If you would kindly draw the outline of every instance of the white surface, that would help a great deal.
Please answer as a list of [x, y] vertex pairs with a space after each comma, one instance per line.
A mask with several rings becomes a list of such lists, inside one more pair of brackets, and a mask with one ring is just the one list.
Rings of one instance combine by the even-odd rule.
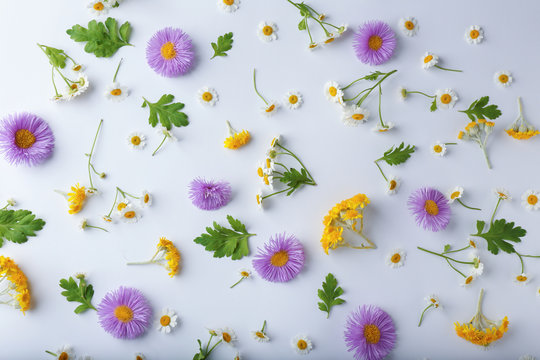
[[[486, 274], [469, 290], [459, 286], [461, 279], [442, 260], [415, 250], [419, 244], [435, 251], [448, 242], [459, 247], [474, 230], [476, 219], [488, 219], [496, 200], [491, 191], [494, 186], [507, 186], [515, 200], [502, 206], [497, 216], [514, 220], [528, 230], [524, 243], [516, 247], [524, 253], [539, 253], [538, 213], [527, 212], [520, 204], [521, 194], [529, 188], [539, 188], [538, 139], [518, 143], [501, 131], [517, 117], [516, 96], [523, 96], [526, 117], [539, 127], [537, 25], [539, 3], [490, 1], [432, 3], [427, 1], [310, 1], [311, 5], [329, 15], [330, 22], [346, 22], [353, 28], [367, 20], [383, 19], [397, 31], [398, 47], [394, 57], [380, 68], [361, 65], [352, 52], [352, 31], [326, 49], [309, 53], [306, 34], [297, 31], [298, 12], [284, 1], [243, 1], [238, 12], [229, 15], [217, 9], [215, 1], [126, 1], [109, 16], [133, 23], [132, 46], [122, 48], [110, 59], [97, 59], [64, 34], [74, 23], [85, 24], [91, 19], [82, 2], [64, 1], [3, 1], [0, 16], [0, 80], [0, 109], [3, 116], [16, 111], [31, 111], [48, 120], [56, 136], [56, 148], [52, 159], [36, 168], [12, 167], [0, 160], [2, 202], [10, 196], [48, 222], [43, 231], [23, 245], [5, 243], [0, 254], [14, 258], [29, 277], [35, 307], [25, 315], [6, 307], [0, 308], [0, 359], [51, 359], [44, 352], [70, 343], [79, 354], [88, 353], [99, 359], [127, 359], [140, 350], [150, 359], [191, 359], [196, 350], [196, 338], [207, 339], [206, 327], [231, 326], [239, 336], [238, 348], [245, 359], [286, 359], [296, 357], [288, 343], [298, 333], [308, 333], [315, 345], [309, 359], [352, 358], [343, 345], [343, 326], [348, 313], [362, 304], [376, 304], [388, 312], [395, 321], [398, 337], [391, 359], [515, 359], [527, 352], [540, 357], [537, 290], [540, 264], [532, 259], [526, 260], [526, 271], [536, 278], [526, 287], [517, 287], [511, 280], [519, 271], [518, 258], [504, 254], [494, 256], [481, 249]], [[288, 284], [271, 284], [257, 277], [230, 290], [238, 268], [250, 265], [251, 257], [236, 261], [216, 259], [193, 241], [214, 219], [223, 224], [228, 213], [241, 219], [256, 236], [250, 239], [251, 254], [274, 233], [285, 231], [296, 235], [305, 244], [306, 269]], [[78, 316], [60, 294], [58, 279], [84, 271], [95, 288], [94, 305], [108, 291], [124, 285], [142, 289], [157, 314], [163, 306], [178, 310], [182, 323], [172, 334], [164, 336], [153, 327], [145, 336], [133, 341], [116, 340], [101, 329], [94, 311]], [[83, 233], [75, 227], [80, 217], [68, 215], [65, 202], [53, 189], [66, 189], [75, 182], [87, 183], [85, 157], [100, 117], [105, 120], [96, 150], [95, 165], [109, 175], [96, 183], [102, 194], [90, 200], [81, 215], [101, 226], [100, 216], [110, 209], [116, 184], [128, 192], [151, 191], [156, 201], [137, 225], [111, 225], [109, 234], [91, 230]], [[357, 129], [342, 126], [338, 108], [324, 99], [323, 86], [330, 79], [344, 84], [372, 71], [398, 69], [398, 73], [384, 83], [383, 115], [398, 126], [388, 134], [371, 133], [377, 117]], [[258, 212], [253, 197], [259, 185], [254, 169], [272, 135], [283, 133], [286, 145], [299, 154], [320, 186], [302, 189], [289, 198], [272, 198], [266, 211]], [[341, 249], [326, 256], [319, 245], [323, 216], [336, 202], [360, 192], [366, 193], [373, 200], [366, 213], [366, 234], [378, 244], [375, 252]], [[157, 75], [145, 64], [145, 44], [154, 32], [166, 26], [180, 27], [193, 37], [198, 63], [187, 76], [168, 80]], [[433, 234], [416, 226], [405, 205], [412, 190], [428, 184], [445, 191], [458, 184], [466, 188], [465, 202], [485, 209], [480, 214], [453, 204], [453, 216], [448, 230]], [[494, 169], [489, 171], [476, 144], [464, 143], [450, 147], [446, 158], [436, 159], [428, 149], [435, 140], [452, 141], [468, 120], [458, 111], [485, 94], [503, 110], [488, 147]], [[61, 48], [86, 65], [91, 84], [89, 93], [67, 104], [51, 104], [50, 67], [35, 42]], [[147, 123], [148, 109], [140, 109], [142, 95], [154, 101], [167, 92], [184, 102], [191, 124], [175, 131], [180, 142], [168, 144], [154, 159], [150, 155], [160, 140]], [[486, 288], [485, 314], [494, 320], [509, 316], [510, 330], [487, 352], [455, 336], [452, 323], [471, 319], [480, 287]], [[187, 184], [196, 176], [229, 180], [233, 186], [233, 201], [215, 213], [196, 210], [187, 197]], [[387, 174], [397, 174], [404, 181], [396, 197], [385, 196], [383, 180], [372, 162], [389, 147], [404, 140], [419, 147], [413, 157], [401, 168], [384, 167]], [[160, 266], [126, 267], [125, 261], [150, 258], [160, 235], [169, 237], [182, 252], [183, 266], [179, 276], [171, 280]], [[296, 112], [283, 109], [273, 118], [263, 118], [251, 82], [252, 67], [258, 68], [258, 87], [266, 97], [280, 100], [289, 89], [301, 90], [306, 103]], [[430, 113], [428, 100], [418, 96], [400, 104], [395, 93], [399, 85], [429, 92], [452, 86], [461, 97], [455, 110]], [[346, 304], [333, 309], [329, 320], [317, 308], [317, 290], [328, 271], [334, 273], [345, 291]], [[224, 150], [225, 120], [253, 132], [253, 141], [240, 151]], [[117, 105], [101, 96], [122, 56], [125, 60], [117, 79], [132, 90], [126, 101]], [[211, 60], [210, 42], [228, 31], [234, 32], [234, 45], [228, 57]], [[464, 74], [422, 70], [419, 59], [427, 49], [440, 55], [442, 66], [464, 69]], [[205, 109], [194, 100], [198, 89], [205, 85], [216, 88], [221, 99], [215, 108]], [[279, 41], [266, 44], [257, 39], [256, 28], [261, 20], [277, 22]], [[428, 313], [421, 328], [416, 326], [425, 295], [437, 293], [445, 309]], [[396, 28], [400, 16], [417, 16], [421, 28], [417, 37], [407, 38]], [[385, 256], [396, 246], [407, 250], [406, 266], [395, 271], [384, 264]], [[124, 139], [133, 130], [143, 131], [149, 138], [145, 152], [131, 152]], [[463, 38], [465, 30], [472, 24], [483, 25], [486, 40], [479, 46], [468, 45]], [[512, 71], [516, 82], [508, 89], [498, 89], [492, 79], [494, 72], [505, 69]], [[266, 318], [271, 343], [257, 344], [248, 332], [259, 328]], [[214, 353], [214, 359], [231, 359], [235, 352], [223, 345]], [[376, 96], [366, 104], [376, 114]]]

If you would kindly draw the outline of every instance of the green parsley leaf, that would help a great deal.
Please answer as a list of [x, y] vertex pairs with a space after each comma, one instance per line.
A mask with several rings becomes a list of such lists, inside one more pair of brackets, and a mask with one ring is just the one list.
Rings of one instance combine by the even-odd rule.
[[501, 250], [507, 253], [515, 253], [514, 245], [508, 242], [509, 241], [517, 243], [521, 241], [521, 237], [526, 236], [526, 230], [518, 226], [514, 226], [514, 222], [509, 222], [507, 223], [505, 219], [498, 219], [493, 222], [487, 232], [483, 233], [482, 232], [485, 226], [485, 222], [478, 220], [477, 223], [477, 234], [471, 234], [471, 235], [484, 238], [488, 244], [488, 250], [496, 256]]
[[206, 233], [202, 234], [193, 241], [196, 243], [205, 246], [205, 250], [212, 252], [214, 252], [214, 257], [221, 258], [225, 256], [229, 257], [233, 260], [238, 260], [245, 256], [249, 255], [249, 250], [248, 239], [256, 234], [251, 234], [247, 232], [245, 225], [238, 220], [229, 215], [228, 214], [227, 219], [232, 228], [231, 229], [221, 226], [215, 222], [213, 222], [213, 228], [209, 227], [206, 227]]
[[300, 172], [296, 168], [291, 168], [285, 171], [280, 179], [280, 181], [286, 184], [286, 185], [292, 189], [287, 193], [287, 196], [291, 195], [294, 191], [304, 184], [312, 184], [312, 181], [307, 172], [303, 167]]
[[131, 31], [131, 25], [127, 21], [118, 28], [118, 21], [110, 17], [104, 23], [93, 20], [88, 23], [88, 29], [80, 25], [75, 25], [66, 31], [70, 38], [77, 42], [86, 42], [85, 49], [86, 53], [94, 53], [96, 57], [110, 57], [115, 54], [118, 49], [124, 46], [131, 45], [129, 42]]
[[379, 71], [375, 71], [364, 77], [367, 80], [373, 81], [378, 79], [379, 76], [383, 74], [383, 73]]
[[307, 19], [304, 17], [298, 24], [298, 28], [300, 31], [305, 30], [307, 26], [306, 27], [306, 23]]
[[488, 106], [489, 96], [484, 96], [477, 100], [472, 103], [467, 110], [459, 111], [464, 113], [468, 116], [470, 120], [475, 121], [478, 119], [494, 119], [498, 118], [503, 113], [498, 109], [497, 105], [493, 104]]
[[326, 281], [322, 283], [322, 289], [318, 289], [318, 297], [323, 301], [318, 303], [319, 309], [324, 312], [327, 312], [327, 318], [329, 318], [330, 310], [333, 306], [342, 304], [346, 301], [338, 297], [343, 294], [343, 289], [337, 286], [337, 280], [331, 272], [326, 277]]
[[383, 160], [390, 165], [398, 165], [403, 163], [407, 161], [415, 150], [415, 146], [407, 145], [406, 148], [403, 141], [397, 148], [393, 146], [382, 155], [384, 156], [374, 161], [377, 162]]
[[46, 223], [41, 219], [36, 219], [34, 214], [28, 210], [0, 210], [0, 247], [2, 246], [5, 239], [17, 243], [23, 243], [27, 242], [29, 236], [36, 236], [35, 231], [41, 230]]
[[148, 106], [150, 111], [149, 122], [152, 127], [155, 127], [159, 122], [168, 130], [172, 129], [172, 125], [177, 127], [186, 126], [189, 124], [188, 117], [185, 113], [180, 111], [180, 110], [184, 108], [184, 104], [179, 102], [177, 103], [172, 103], [174, 96], [170, 94], [164, 94], [156, 103], [152, 103], [143, 97], [144, 101], [142, 105], [143, 108]]
[[437, 110], [437, 103], [435, 98], [431, 104], [430, 111], [433, 112]]
[[217, 56], [225, 56], [229, 55], [226, 52], [232, 48], [233, 40], [233, 34], [234, 33], [230, 32], [223, 35], [224, 36], [219, 36], [217, 40], [217, 43], [212, 42], [211, 45], [214, 51], [214, 54], [211, 59], [215, 58]]
[[61, 294], [70, 302], [77, 302], [82, 303], [73, 311], [77, 314], [81, 313], [89, 309], [97, 310], [92, 304], [91, 301], [94, 294], [93, 286], [86, 283], [84, 276], [76, 276], [79, 281], [79, 285], [73, 277], [69, 277], [69, 279], [61, 279], [59, 284], [61, 288], [65, 290]]
[[48, 58], [51, 65], [54, 67], [63, 69], [66, 65], [67, 56], [64, 51], [64, 50], [51, 47], [45, 45], [37, 44], [44, 52]]

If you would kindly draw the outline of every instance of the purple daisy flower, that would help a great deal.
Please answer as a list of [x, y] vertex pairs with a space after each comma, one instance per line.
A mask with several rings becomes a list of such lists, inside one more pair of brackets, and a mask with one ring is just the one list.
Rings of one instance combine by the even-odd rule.
[[197, 178], [191, 181], [189, 189], [189, 197], [195, 206], [203, 210], [216, 210], [226, 205], [231, 200], [231, 188], [228, 182], [224, 181], [208, 181], [203, 178]]
[[415, 217], [417, 224], [427, 230], [430, 230], [436, 232], [445, 229], [450, 221], [451, 211], [447, 198], [438, 190], [431, 188], [421, 188], [418, 189], [410, 195], [407, 204], [409, 209]]
[[23, 112], [24, 113], [8, 115], [0, 124], [0, 153], [2, 153], [8, 162], [15, 165], [24, 164], [30, 166], [38, 165], [51, 156], [54, 146], [54, 135], [48, 124], [40, 117], [31, 113]]
[[371, 65], [379, 65], [384, 63], [392, 57], [396, 46], [396, 39], [395, 34], [389, 25], [381, 21], [370, 21], [363, 24], [354, 35], [353, 47], [358, 58], [363, 63]]
[[150, 324], [151, 321], [152, 311], [146, 299], [140, 291], [133, 288], [121, 287], [116, 290], [108, 292], [97, 307], [99, 321], [104, 330], [116, 338], [127, 339], [133, 339], [138, 337], [143, 334]]
[[370, 305], [364, 305], [351, 313], [347, 319], [344, 335], [346, 344], [349, 352], [354, 351], [354, 358], [357, 360], [380, 360], [387, 356], [395, 346], [396, 338], [395, 328], [392, 318], [384, 311], [378, 307]]
[[190, 70], [194, 62], [194, 53], [191, 38], [184, 32], [181, 29], [168, 27], [157, 31], [148, 42], [146, 52], [147, 62], [152, 69], [159, 74], [166, 77], [173, 77], [185, 74]]
[[284, 234], [277, 234], [273, 237], [271, 237], [268, 243], [264, 244], [264, 248], [258, 248], [258, 252], [252, 262], [254, 268], [261, 277], [268, 281], [275, 282], [287, 282], [296, 277], [303, 267], [305, 258], [302, 244], [298, 241], [294, 235], [290, 235]]

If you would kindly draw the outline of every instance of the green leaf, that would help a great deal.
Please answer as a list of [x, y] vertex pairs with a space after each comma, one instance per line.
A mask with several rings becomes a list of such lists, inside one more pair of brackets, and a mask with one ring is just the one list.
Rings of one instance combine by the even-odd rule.
[[379, 71], [375, 71], [366, 76], [365, 77], [366, 80], [374, 81], [378, 79], [379, 76], [383, 74], [383, 73]]
[[482, 232], [485, 226], [485, 222], [480, 220], [478, 220], [476, 225], [477, 229], [477, 232], [478, 234]]
[[305, 169], [301, 168], [301, 172], [294, 168], [291, 168], [285, 171], [280, 179], [280, 181], [286, 184], [292, 189], [286, 194], [289, 195], [291, 194], [299, 187], [304, 184], [312, 182], [310, 178]]
[[298, 29], [301, 31], [306, 29], [306, 23], [307, 19], [304, 17], [298, 24]]
[[475, 121], [478, 119], [495, 119], [502, 115], [496, 104], [488, 105], [489, 101], [489, 96], [484, 96], [477, 100], [472, 103], [467, 110], [459, 111], [464, 113], [468, 116], [470, 120]]
[[36, 236], [35, 231], [38, 231], [42, 229], [46, 222], [41, 219], [36, 219], [35, 215], [30, 210], [0, 210], [0, 248], [2, 245], [4, 239], [16, 243], [23, 243], [27, 242], [29, 236]]
[[209, 227], [206, 228], [206, 233], [202, 234], [193, 241], [196, 243], [205, 246], [206, 251], [214, 252], [213, 256], [218, 258], [227, 257], [231, 257], [232, 260], [238, 260], [245, 256], [249, 255], [249, 248], [248, 239], [255, 234], [248, 233], [244, 224], [237, 219], [235, 219], [228, 214], [227, 219], [232, 228], [231, 229], [221, 226], [215, 222], [213, 224], [213, 228]]
[[407, 161], [415, 150], [415, 146], [407, 145], [406, 148], [403, 141], [398, 147], [393, 147], [386, 151], [382, 157], [376, 160], [376, 162], [383, 160], [390, 165], [398, 165], [403, 163]]
[[451, 246], [448, 244], [447, 243], [444, 247], [443, 252], [444, 253], [448, 252], [449, 250], [450, 252]]
[[477, 221], [477, 225], [478, 233], [472, 235], [484, 238], [488, 244], [488, 250], [496, 256], [501, 250], [507, 253], [515, 253], [514, 245], [509, 242], [520, 243], [522, 237], [526, 235], [526, 230], [518, 226], [514, 226], [514, 222], [509, 222], [507, 223], [505, 219], [498, 219], [492, 223], [488, 231], [482, 234], [482, 232], [484, 225], [484, 221]]
[[431, 103], [430, 111], [433, 112], [437, 110], [437, 106], [436, 99]]
[[230, 32], [218, 37], [217, 44], [212, 42], [211, 45], [214, 51], [214, 54], [211, 59], [215, 58], [217, 56], [225, 56], [229, 55], [226, 52], [232, 48], [233, 40], [233, 34], [234, 33]]
[[64, 50], [38, 44], [38, 45], [44, 52], [48, 58], [51, 65], [57, 68], [61, 68], [61, 69], [65, 68], [66, 64], [67, 57], [64, 51]]
[[127, 21], [118, 28], [118, 21], [110, 17], [104, 23], [93, 20], [88, 23], [88, 29], [80, 25], [75, 25], [66, 31], [70, 38], [77, 42], [86, 42], [85, 49], [86, 53], [92, 53], [97, 57], [110, 57], [115, 54], [118, 49], [124, 46], [130, 45], [129, 40], [131, 32], [131, 25]]
[[346, 301], [338, 297], [343, 294], [343, 289], [337, 286], [338, 283], [337, 280], [331, 272], [326, 277], [325, 281], [322, 284], [322, 289], [318, 289], [318, 297], [323, 301], [318, 303], [319, 309], [322, 311], [327, 313], [327, 318], [329, 317], [330, 311], [333, 306], [342, 304]]
[[149, 121], [150, 125], [154, 127], [160, 122], [162, 126], [169, 130], [171, 129], [173, 125], [177, 127], [186, 126], [189, 124], [188, 117], [186, 114], [180, 111], [184, 108], [184, 104], [179, 102], [177, 103], [172, 103], [174, 96], [170, 94], [164, 94], [156, 103], [152, 103], [145, 99], [142, 105], [143, 109], [147, 104], [150, 110]]
[[77, 314], [81, 313], [89, 309], [95, 309], [91, 302], [94, 292], [92, 285], [86, 283], [84, 276], [77, 276], [78, 283], [72, 276], [67, 279], [61, 279], [59, 284], [61, 288], [65, 290], [60, 293], [70, 302], [77, 302], [82, 303], [73, 311]]

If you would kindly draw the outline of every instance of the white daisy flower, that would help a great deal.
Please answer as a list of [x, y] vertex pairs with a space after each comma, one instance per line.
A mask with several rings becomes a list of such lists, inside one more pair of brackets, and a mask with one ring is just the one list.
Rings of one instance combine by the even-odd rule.
[[343, 104], [343, 96], [344, 94], [340, 87], [338, 83], [334, 81], [330, 81], [325, 84], [325, 86], [324, 91], [327, 99], [332, 102], [336, 103]]
[[111, 100], [115, 102], [120, 102], [122, 101], [128, 96], [129, 92], [127, 87], [123, 86], [116, 82], [114, 82], [108, 86], [106, 91], [104, 93], [105, 97], [109, 100]]
[[410, 37], [416, 35], [418, 31], [419, 26], [418, 25], [417, 19], [413, 17], [407, 17], [405, 18], [401, 18], [399, 22], [399, 27], [405, 35], [409, 36]]
[[266, 166], [265, 162], [259, 161], [257, 167], [257, 175], [261, 178], [265, 177], [264, 176], [269, 174], [268, 168]]
[[142, 353], [137, 353], [133, 356], [135, 356], [135, 360], [146, 360], [146, 356]]
[[124, 222], [129, 223], [137, 223], [141, 216], [140, 212], [136, 207], [131, 204], [129, 204], [121, 210], [120, 215], [121, 218]]
[[407, 89], [401, 86], [401, 87], [398, 88], [398, 92], [399, 98], [401, 101], [405, 101], [407, 99], [408, 95]]
[[478, 25], [474, 25], [470, 27], [469, 28], [465, 34], [465, 37], [466, 41], [470, 44], [478, 44], [482, 42], [484, 38], [484, 33], [483, 29], [479, 26]]
[[469, 258], [474, 264], [472, 265], [471, 274], [477, 277], [481, 276], [483, 273], [484, 268], [484, 264], [481, 261], [476, 251], [474, 250], [469, 253]]
[[218, 7], [226, 12], [230, 13], [234, 12], [239, 8], [240, 0], [217, 0]]
[[57, 359], [62, 360], [75, 360], [76, 355], [75, 354], [72, 348], [68, 345], [64, 345], [56, 351]]
[[292, 90], [288, 92], [287, 92], [284, 99], [284, 102], [289, 109], [293, 110], [297, 109], [301, 106], [303, 102], [303, 98], [301, 94], [297, 91]]
[[82, 218], [79, 223], [78, 226], [79, 230], [84, 231], [88, 225], [88, 220], [86, 218]]
[[265, 185], [266, 185], [269, 190], [273, 190], [273, 177], [272, 175], [264, 174], [262, 180]]
[[406, 252], [402, 249], [395, 249], [391, 253], [390, 252], [386, 258], [386, 265], [387, 265], [393, 268], [398, 268], [403, 266], [406, 256]]
[[170, 130], [166, 130], [168, 129], [163, 126], [159, 125], [155, 127], [156, 131], [156, 132], [158, 135], [166, 137], [167, 140], [171, 142], [174, 142], [178, 140]]
[[12, 198], [8, 198], [6, 201], [9, 206], [15, 206], [17, 204], [16, 200], [15, 200]]
[[400, 185], [400, 181], [398, 177], [394, 176], [389, 176], [388, 179], [386, 186], [386, 192], [388, 195], [392, 195], [396, 193], [397, 193], [398, 190]]
[[221, 329], [216, 330], [216, 333], [218, 337], [220, 337], [223, 342], [226, 343], [231, 346], [234, 346], [234, 342], [238, 340], [237, 339], [235, 332], [230, 328], [226, 327]]
[[307, 354], [312, 350], [313, 346], [311, 340], [305, 335], [298, 335], [292, 339], [291, 344], [291, 345], [296, 352], [301, 355], [305, 355]]
[[158, 321], [158, 331], [169, 334], [173, 328], [174, 329], [178, 324], [178, 317], [175, 311], [170, 309], [162, 309], [162, 312], [160, 317]]
[[257, 33], [260, 39], [265, 42], [269, 42], [277, 39], [277, 35], [276, 33], [278, 29], [276, 24], [271, 22], [267, 22], [263, 21], [264, 22], [259, 23], [259, 27]]
[[[270, 339], [264, 331], [264, 329], [260, 330], [256, 331], [251, 331], [251, 332], [253, 339], [261, 343], [269, 342], [270, 340]], [[264, 328], [264, 326], [262, 327]]]
[[439, 299], [436, 295], [432, 294], [431, 294], [425, 298], [425, 301], [429, 304], [431, 305], [432, 304], [434, 308], [440, 308], [441, 306], [439, 300]]
[[73, 64], [72, 71], [76, 73], [79, 72], [83, 71], [84, 70], [84, 66], [80, 64], [75, 64], [74, 66]]
[[463, 187], [459, 186], [456, 186], [447, 193], [447, 198], [449, 203], [453, 203], [456, 200], [461, 198], [463, 194], [464, 190]]
[[512, 199], [509, 193], [509, 191], [504, 188], [500, 187], [493, 189], [494, 192], [497, 196], [499, 198], [502, 200], [510, 200]]
[[275, 162], [269, 157], [267, 158], [266, 158], [264, 162], [265, 168], [265, 169], [268, 173], [269, 174], [273, 174], [273, 173], [275, 169]]
[[277, 111], [279, 106], [277, 102], [275, 101], [269, 101], [266, 105], [261, 108], [261, 112], [268, 117], [270, 117], [274, 115]]
[[146, 145], [146, 136], [143, 134], [139, 132], [131, 132], [126, 139], [127, 140], [127, 144], [133, 149], [138, 150], [143, 150]]
[[325, 38], [323, 42], [323, 44], [329, 44], [336, 40], [335, 39], [339, 37], [340, 36], [339, 32], [337, 35], [332, 33], [328, 33]]
[[315, 49], [320, 48], [321, 46], [320, 44], [313, 42], [311, 42], [308, 47], [309, 50], [312, 51]]
[[522, 196], [522, 205], [528, 210], [538, 210], [540, 207], [540, 203], [539, 201], [540, 197], [540, 193], [537, 191], [531, 190], [527, 190]]
[[466, 277], [460, 285], [464, 287], [468, 287], [473, 283], [476, 278], [476, 276], [475, 275], [471, 273]]
[[258, 207], [261, 211], [263, 208], [263, 197], [262, 192], [263, 191], [259, 190], [256, 195], [256, 199]]
[[101, 0], [92, 0], [88, 3], [87, 7], [89, 10], [90, 14], [94, 15], [95, 16], [99, 16], [107, 14], [109, 9], [111, 8], [111, 6], [107, 1]]
[[140, 202], [142, 207], [148, 207], [152, 204], [152, 200], [153, 200], [152, 196], [148, 191], [144, 190], [142, 193], [142, 195], [140, 197]]
[[513, 78], [511, 72], [507, 71], [499, 71], [495, 73], [494, 78], [495, 83], [503, 87], [508, 87], [513, 82]]
[[82, 94], [88, 89], [89, 85], [89, 83], [87, 75], [81, 72], [77, 73], [77, 80], [68, 87], [66, 89], [64, 94], [63, 94], [65, 99], [69, 101], [69, 100]]
[[117, 210], [117, 212], [119, 216], [125, 208], [129, 205], [130, 205], [130, 201], [126, 198], [123, 199], [115, 204], [116, 212]]
[[436, 143], [432, 145], [431, 150], [432, 154], [433, 154], [440, 157], [444, 156], [446, 153], [447, 149], [445, 144], [440, 142], [441, 141], [437, 141]]
[[108, 215], [103, 215], [105, 216], [102, 216], [103, 221], [105, 221], [107, 223], [113, 223], [113, 219], [112, 217]]
[[390, 130], [394, 127], [394, 123], [392, 122], [387, 122], [386, 125], [386, 127], [383, 127], [379, 122], [372, 130], [372, 131], [382, 133], [386, 132]]
[[271, 149], [272, 147], [273, 149], [280, 140], [281, 138], [281, 135], [277, 135], [273, 137], [271, 141], [270, 145]]
[[525, 273], [521, 273], [514, 278], [514, 282], [520, 285], [526, 285], [532, 279]]
[[219, 99], [218, 93], [217, 93], [215, 89], [211, 88], [205, 86], [198, 91], [197, 96], [198, 101], [203, 105], [208, 106], [214, 106]]
[[426, 52], [423, 57], [422, 65], [423, 69], [428, 69], [438, 64], [439, 58], [436, 54], [430, 52]]
[[366, 122], [369, 116], [369, 112], [368, 110], [355, 105], [348, 105], [343, 107], [342, 120], [345, 125], [352, 126], [357, 126], [362, 123]]
[[444, 109], [448, 109], [453, 108], [455, 104], [458, 100], [459, 99], [457, 95], [452, 89], [448, 88], [443, 91], [444, 90], [437, 90], [435, 96], [436, 94], [436, 100], [437, 108]]

